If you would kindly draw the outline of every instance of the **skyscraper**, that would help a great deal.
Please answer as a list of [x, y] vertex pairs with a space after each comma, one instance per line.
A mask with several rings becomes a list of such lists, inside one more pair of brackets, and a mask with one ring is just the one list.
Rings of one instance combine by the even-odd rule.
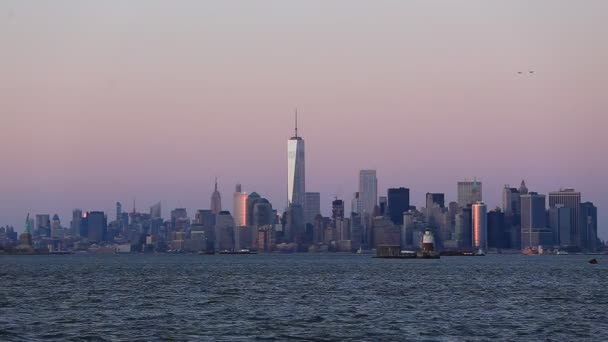
[[573, 189], [561, 189], [561, 190], [549, 193], [549, 207], [552, 208], [561, 204], [563, 207], [571, 209], [571, 225], [570, 239], [571, 244], [582, 248], [583, 238], [581, 234], [580, 208], [581, 206], [581, 193], [577, 192]]
[[520, 193], [517, 188], [513, 188], [506, 184], [503, 189], [502, 200], [503, 202], [502, 209], [506, 216], [513, 215], [520, 215]]
[[407, 188], [401, 187], [399, 188], [389, 188], [387, 193], [388, 197], [388, 214], [392, 222], [396, 225], [403, 225], [403, 214], [409, 210], [410, 202], [410, 190]]
[[362, 213], [366, 213], [370, 215], [374, 212], [374, 209], [377, 204], [377, 183], [376, 170], [360, 170], [359, 175], [359, 198], [361, 201], [362, 208]]
[[221, 196], [218, 190], [218, 185], [217, 178], [215, 179], [215, 183], [214, 192], [212, 193], [211, 200], [211, 211], [216, 215], [218, 215], [222, 209], [221, 200]]
[[343, 201], [336, 198], [332, 203], [332, 219], [336, 220], [338, 219], [342, 219], [345, 217], [344, 214], [344, 203]]
[[457, 186], [458, 204], [462, 207], [467, 207], [468, 205], [472, 205], [477, 202], [482, 201], [482, 183], [476, 180], [472, 181], [464, 181], [458, 182]]
[[474, 250], [482, 249], [483, 251], [487, 251], [487, 207], [484, 203], [479, 201], [472, 205], [472, 212], [473, 234], [473, 246]]
[[[548, 245], [552, 244], [552, 240], [553, 234], [547, 229], [546, 218], [546, 204], [545, 195], [541, 195], [535, 192], [520, 195], [521, 203], [521, 234], [522, 249], [529, 248], [533, 248], [539, 245]], [[549, 236], [551, 237], [549, 242]]]
[[595, 207], [593, 203], [589, 202], [581, 203], [580, 217], [581, 215], [581, 231], [582, 241], [581, 248], [587, 251], [596, 252], [598, 243], [597, 234], [597, 207]]
[[305, 153], [304, 140], [298, 136], [297, 123], [297, 112], [296, 110], [295, 135], [288, 140], [288, 200], [288, 204], [298, 204], [303, 206], [305, 201]]
[[304, 219], [306, 224], [314, 224], [314, 222], [316, 215], [320, 214], [320, 192], [305, 192], [304, 213]]
[[85, 222], [87, 229], [87, 237], [89, 241], [94, 242], [101, 242], [105, 240], [105, 238], [107, 227], [107, 219], [104, 212], [96, 211], [90, 211], [85, 214]]
[[161, 210], [161, 203], [160, 201], [150, 207], [150, 216], [152, 219], [161, 218], [162, 215]]
[[74, 209], [72, 215], [72, 220], [70, 224], [70, 230], [71, 230], [70, 234], [73, 236], [80, 236], [80, 232], [82, 224], [82, 210], [80, 209]]
[[442, 193], [426, 193], [426, 208], [432, 208], [435, 204], [441, 208], [445, 208], [445, 195]]
[[247, 194], [244, 192], [242, 192], [241, 184], [236, 184], [235, 191], [233, 197], [233, 213], [234, 223], [236, 227], [247, 226]]

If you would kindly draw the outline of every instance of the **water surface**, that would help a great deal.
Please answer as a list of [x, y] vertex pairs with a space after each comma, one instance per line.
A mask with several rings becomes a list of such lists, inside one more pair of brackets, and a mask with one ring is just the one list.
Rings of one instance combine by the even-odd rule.
[[455, 341], [517, 340], [528, 341], [606, 341], [608, 333], [608, 258], [601, 256], [599, 265], [587, 264], [588, 256], [528, 256], [444, 257], [438, 260], [396, 260], [374, 259], [367, 255], [261, 254], [257, 255], [76, 255], [54, 256], [0, 256], [0, 341], [55, 340], [141, 341], [156, 340], [305, 340], [324, 341], [347, 340], [359, 341], [400, 340]]

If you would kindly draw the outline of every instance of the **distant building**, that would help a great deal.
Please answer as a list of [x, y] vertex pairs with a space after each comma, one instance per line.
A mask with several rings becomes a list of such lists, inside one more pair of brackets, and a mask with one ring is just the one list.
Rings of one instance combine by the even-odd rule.
[[553, 245], [552, 237], [552, 232], [547, 228], [546, 217], [546, 197], [535, 192], [531, 192], [520, 195], [521, 205], [521, 223], [522, 249], [531, 248], [535, 248], [539, 245], [549, 247]]
[[[571, 222], [570, 226], [571, 230], [570, 235], [570, 239], [571, 244], [580, 248], [583, 248], [584, 239], [582, 234], [580, 208], [581, 210], [581, 193], [576, 191], [573, 189], [562, 189], [562, 190], [549, 193], [549, 207], [552, 208], [561, 205], [566, 208], [571, 208], [571, 217], [570, 215]], [[559, 237], [565, 238], [563, 235]]]
[[222, 211], [221, 196], [218, 190], [218, 183], [216, 178], [215, 183], [214, 190], [211, 197], [211, 211], [215, 214], [217, 215]]
[[157, 202], [157, 203], [150, 207], [150, 215], [151, 219], [161, 218], [162, 214], [161, 209], [161, 202]]
[[363, 213], [372, 214], [377, 204], [378, 195], [377, 188], [377, 183], [376, 170], [360, 170], [359, 175], [359, 198], [361, 201], [362, 209], [361, 207]]
[[232, 216], [229, 211], [221, 211], [216, 215], [215, 234], [215, 250], [233, 250], [235, 246], [234, 235], [234, 221]]
[[333, 220], [342, 219], [345, 217], [344, 212], [344, 201], [336, 198], [332, 203], [332, 218]]
[[73, 236], [80, 236], [80, 232], [82, 224], [82, 210], [80, 209], [74, 209], [72, 212], [72, 220], [70, 224], [70, 234]]
[[410, 190], [407, 188], [402, 187], [398, 188], [389, 188], [387, 193], [388, 195], [388, 214], [392, 222], [397, 225], [403, 225], [403, 221], [404, 213], [409, 210], [410, 202]]
[[508, 232], [506, 231], [505, 214], [499, 209], [501, 208], [497, 208], [487, 213], [487, 218], [488, 240], [488, 248], [492, 248], [501, 249], [510, 248], [510, 238]]
[[353, 213], [362, 214], [363, 209], [363, 205], [362, 201], [360, 197], [360, 193], [359, 192], [355, 192], [357, 193], [354, 193], [353, 198], [351, 202], [351, 212]]
[[440, 208], [444, 208], [445, 206], [445, 195], [442, 193], [426, 193], [426, 208], [431, 208], [435, 205], [439, 206]]
[[84, 219], [87, 230], [87, 237], [90, 242], [97, 242], [95, 243], [104, 242], [107, 228], [107, 219], [104, 212], [98, 211], [87, 211]]
[[504, 185], [502, 197], [503, 202], [502, 209], [504, 214], [508, 216], [511, 215], [520, 215], [520, 193], [517, 188], [513, 188], [508, 185]]
[[571, 216], [572, 210], [571, 208], [567, 208], [560, 204], [559, 204], [554, 207], [550, 207], [548, 211], [549, 215], [548, 216], [549, 220], [548, 224], [553, 234], [553, 239], [555, 244], [561, 246], [572, 246], [571, 237]]
[[593, 203], [589, 202], [581, 203], [580, 215], [581, 223], [581, 239], [582, 241], [581, 248], [586, 251], [595, 252], [598, 250], [599, 243], [597, 235], [597, 207], [595, 207]]
[[289, 139], [287, 148], [288, 152], [287, 160], [288, 162], [288, 185], [288, 204], [297, 204], [303, 206], [305, 205], [305, 149], [304, 140], [298, 136], [297, 119], [297, 111], [296, 116], [295, 132], [294, 136]]
[[305, 192], [304, 213], [304, 219], [306, 224], [314, 224], [315, 216], [321, 213], [320, 206], [320, 192]]
[[459, 213], [455, 216], [455, 232], [456, 242], [459, 248], [463, 250], [468, 250], [472, 249], [473, 230], [472, 221], [472, 208], [462, 208]]
[[233, 214], [236, 227], [247, 226], [247, 201], [248, 195], [244, 192], [242, 192], [241, 184], [236, 184], [235, 191], [233, 197]]
[[472, 205], [472, 214], [473, 236], [473, 247], [475, 251], [479, 249], [487, 251], [487, 206], [482, 202], [480, 201]]
[[51, 229], [50, 215], [48, 214], [37, 214], [35, 220], [35, 234], [39, 236], [43, 236], [50, 237], [50, 227]]
[[388, 212], [388, 200], [387, 196], [379, 196], [378, 205], [378, 216], [386, 216]]
[[457, 186], [458, 204], [463, 208], [483, 200], [482, 199], [482, 182], [476, 181], [464, 181], [458, 182]]

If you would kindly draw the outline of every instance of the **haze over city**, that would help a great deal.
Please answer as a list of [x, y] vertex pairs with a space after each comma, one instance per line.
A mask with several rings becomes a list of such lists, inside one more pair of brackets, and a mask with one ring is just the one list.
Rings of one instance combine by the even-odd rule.
[[134, 198], [141, 211], [160, 200], [166, 217], [171, 207], [208, 208], [216, 175], [228, 209], [235, 183], [242, 183], [244, 191], [264, 194], [280, 211], [287, 203], [285, 140], [293, 134], [293, 110], [299, 108], [299, 132], [306, 140], [306, 190], [321, 192], [321, 210], [327, 215], [334, 195], [349, 202], [357, 188], [359, 169], [377, 169], [379, 191], [402, 185], [411, 189], [412, 205], [424, 205], [426, 192], [446, 192], [446, 200], [456, 200], [456, 181], [476, 177], [484, 183], [484, 199], [490, 208], [500, 205], [503, 185], [518, 186], [523, 178], [531, 190], [545, 194], [563, 187], [574, 188], [599, 207], [599, 237], [608, 239], [605, 176], [608, 166], [605, 158], [608, 69], [606, 2], [529, 1], [451, 3], [428, 1], [396, 2], [319, 1], [217, 2], [182, 1], [178, 7], [169, 2], [138, 1], [130, 3], [57, 1], [41, 3], [5, 0], [0, 6], [0, 112], [2, 171], [0, 182], [0, 225], [12, 224], [21, 232], [26, 213], [56, 213], [67, 223], [74, 207], [112, 212], [116, 201], [122, 201], [128, 211]]

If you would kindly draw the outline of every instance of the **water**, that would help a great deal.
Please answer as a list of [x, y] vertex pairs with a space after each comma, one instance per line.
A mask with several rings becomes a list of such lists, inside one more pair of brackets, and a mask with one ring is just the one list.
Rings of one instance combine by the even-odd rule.
[[608, 339], [608, 257], [598, 257], [599, 265], [587, 264], [588, 256], [527, 256], [445, 257], [439, 260], [396, 260], [374, 259], [367, 255], [260, 254], [203, 256], [173, 255], [77, 255], [55, 256], [0, 256], [0, 341], [39, 340], [120, 340], [124, 341], [173, 340], [297, 340], [332, 341], [339, 340], [368, 341], [407, 340], [452, 341], [518, 340], [527, 341], [604, 341]]

